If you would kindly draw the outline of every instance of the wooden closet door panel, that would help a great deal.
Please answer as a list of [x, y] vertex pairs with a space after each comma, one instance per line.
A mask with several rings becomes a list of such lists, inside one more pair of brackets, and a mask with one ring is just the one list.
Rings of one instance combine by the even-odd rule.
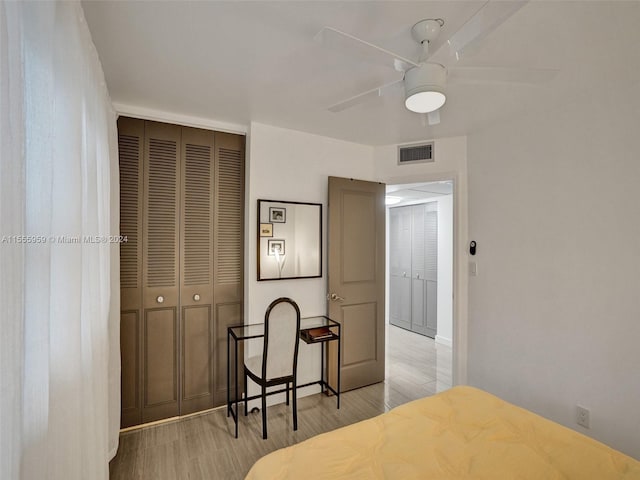
[[[178, 366], [179, 258], [178, 252], [179, 238], [179, 196], [180, 174], [179, 161], [181, 130], [179, 126], [147, 121], [145, 125], [144, 176], [143, 261], [143, 284], [144, 330], [143, 409], [143, 423], [179, 414], [178, 392], [179, 388]], [[173, 398], [169, 398], [169, 392], [173, 392]]]
[[180, 279], [181, 319], [181, 379], [180, 415], [187, 414], [213, 407], [213, 378], [214, 374], [213, 359], [213, 228], [214, 198], [214, 133], [211, 131], [182, 127], [181, 165], [182, 171], [180, 245], [180, 258], [181, 272]]
[[121, 356], [121, 424], [123, 428], [141, 423], [142, 419], [142, 391], [141, 387], [142, 369], [141, 357], [142, 341], [142, 226], [143, 191], [143, 165], [144, 121], [120, 116], [118, 120], [118, 133], [120, 184], [120, 235], [126, 237], [126, 241], [120, 244], [120, 275], [121, 315], [120, 334]]
[[243, 260], [244, 216], [244, 174], [245, 140], [244, 136], [215, 132], [215, 176], [214, 271], [214, 367], [215, 371], [214, 386], [214, 405], [223, 405], [226, 401], [226, 377], [227, 363], [226, 354], [227, 326], [243, 323], [243, 278], [244, 264]]
[[176, 308], [151, 308], [145, 310], [144, 329], [144, 400], [143, 423], [177, 415], [178, 385], [177, 341], [178, 331]]
[[141, 350], [140, 346], [141, 336], [140, 330], [141, 326], [139, 311], [135, 310], [132, 311], [123, 311], [121, 314], [120, 331], [121, 363], [121, 428], [124, 428], [135, 425], [140, 424], [142, 420], [141, 399], [141, 392], [140, 383], [142, 375], [140, 371], [141, 365]]
[[213, 371], [212, 358], [213, 354], [212, 343], [213, 334], [212, 329], [212, 316], [211, 305], [195, 306], [182, 307], [182, 349], [181, 354], [182, 364], [181, 368], [182, 382], [180, 414], [184, 415], [213, 407]]

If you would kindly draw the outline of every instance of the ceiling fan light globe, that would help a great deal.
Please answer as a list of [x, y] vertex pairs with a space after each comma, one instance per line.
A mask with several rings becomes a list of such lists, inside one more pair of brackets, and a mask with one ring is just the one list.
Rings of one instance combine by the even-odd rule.
[[426, 63], [410, 69], [405, 72], [404, 84], [405, 88], [405, 107], [411, 111], [419, 113], [428, 113], [439, 109], [446, 101], [445, 89], [447, 73], [445, 66], [435, 63]]
[[408, 110], [418, 113], [427, 113], [435, 111], [444, 105], [446, 98], [445, 94], [439, 91], [426, 89], [426, 90], [413, 93], [406, 98], [405, 105]]

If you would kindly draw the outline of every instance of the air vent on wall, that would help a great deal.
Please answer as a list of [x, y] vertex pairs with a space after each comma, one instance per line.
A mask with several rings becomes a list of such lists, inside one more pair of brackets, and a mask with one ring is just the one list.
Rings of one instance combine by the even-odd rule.
[[428, 162], [434, 162], [434, 142], [429, 142], [427, 143], [398, 146], [398, 165]]

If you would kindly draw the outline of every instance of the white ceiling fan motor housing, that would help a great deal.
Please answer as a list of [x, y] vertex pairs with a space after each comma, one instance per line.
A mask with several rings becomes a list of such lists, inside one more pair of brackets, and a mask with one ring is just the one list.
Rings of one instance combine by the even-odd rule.
[[[438, 109], [445, 103], [445, 89], [447, 74], [447, 70], [443, 65], [435, 63], [426, 63], [416, 67], [414, 67], [406, 71], [404, 80], [405, 90], [405, 105], [410, 110], [421, 113], [427, 113]], [[418, 102], [418, 98], [428, 96], [432, 97], [425, 104], [425, 97]]]
[[425, 19], [418, 22], [412, 27], [411, 32], [413, 38], [419, 43], [430, 42], [434, 40], [439, 36], [441, 29], [444, 24], [444, 20], [439, 18], [437, 19]]

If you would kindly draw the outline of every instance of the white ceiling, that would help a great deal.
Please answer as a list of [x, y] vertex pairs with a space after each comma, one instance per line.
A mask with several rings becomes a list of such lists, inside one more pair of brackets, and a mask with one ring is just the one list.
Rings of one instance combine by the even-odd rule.
[[[468, 134], [490, 123], [532, 110], [553, 110], [569, 99], [582, 98], [598, 88], [623, 88], [640, 82], [640, 2], [550, 1], [531, 1], [483, 40], [473, 56], [461, 60], [460, 65], [502, 66], [560, 69], [552, 81], [535, 86], [513, 84], [448, 86], [448, 101], [442, 109], [440, 126], [424, 126], [419, 115], [405, 110], [402, 95], [381, 97], [338, 113], [327, 112], [326, 107], [402, 75], [396, 71], [323, 46], [312, 40], [323, 26], [333, 26], [412, 59], [417, 57], [417, 46], [410, 37], [409, 28], [421, 18], [444, 18], [443, 39], [452, 34], [485, 3], [481, 1], [394, 1], [378, 2], [308, 1], [286, 2], [260, 1], [195, 2], [83, 1], [84, 11], [103, 66], [113, 102], [244, 125], [255, 121], [370, 145], [404, 143], [424, 139]], [[594, 122], [600, 120], [594, 111]]]
[[435, 182], [394, 185], [386, 185], [386, 192], [387, 198], [392, 197], [399, 200], [391, 206], [399, 206], [421, 202], [443, 196], [453, 194], [453, 183], [450, 181], [439, 181]]

